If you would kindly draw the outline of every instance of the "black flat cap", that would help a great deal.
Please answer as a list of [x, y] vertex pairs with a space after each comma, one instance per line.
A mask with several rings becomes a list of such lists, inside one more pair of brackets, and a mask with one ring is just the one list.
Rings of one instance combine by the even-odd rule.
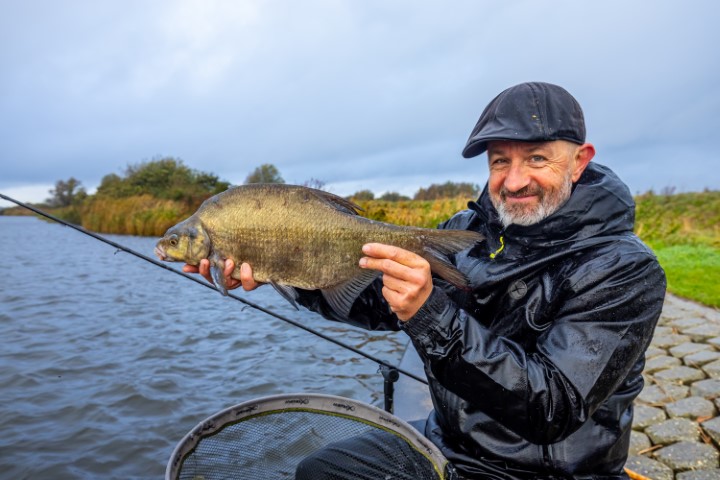
[[472, 132], [462, 153], [465, 158], [470, 158], [481, 154], [487, 150], [487, 143], [492, 140], [537, 141], [565, 140], [580, 144], [585, 143], [586, 132], [583, 113], [579, 104], [571, 94], [561, 87], [552, 84], [540, 82], [527, 82], [508, 88], [492, 100], [484, 110]]

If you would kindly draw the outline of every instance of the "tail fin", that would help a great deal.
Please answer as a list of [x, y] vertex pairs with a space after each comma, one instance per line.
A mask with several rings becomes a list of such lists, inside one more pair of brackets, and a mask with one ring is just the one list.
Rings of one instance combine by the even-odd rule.
[[422, 255], [430, 264], [431, 270], [439, 276], [455, 286], [462, 289], [469, 289], [469, 284], [467, 277], [448, 261], [448, 255], [467, 249], [484, 240], [484, 236], [476, 232], [464, 230], [429, 230], [422, 233], [423, 247], [423, 251]]

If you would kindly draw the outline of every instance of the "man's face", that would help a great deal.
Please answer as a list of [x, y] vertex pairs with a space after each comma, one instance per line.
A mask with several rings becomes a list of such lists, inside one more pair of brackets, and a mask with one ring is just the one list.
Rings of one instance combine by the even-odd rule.
[[491, 141], [488, 145], [489, 176], [488, 185], [490, 198], [497, 211], [504, 226], [512, 224], [531, 225], [539, 222], [559, 209], [570, 196], [572, 183], [577, 181], [594, 154], [594, 147], [590, 144], [579, 145], [564, 141], [536, 142]]

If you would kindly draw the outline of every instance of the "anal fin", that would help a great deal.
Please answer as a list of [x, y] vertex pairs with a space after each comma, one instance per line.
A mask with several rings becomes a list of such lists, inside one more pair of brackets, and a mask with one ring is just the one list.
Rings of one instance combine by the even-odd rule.
[[381, 273], [374, 270], [362, 270], [360, 275], [346, 282], [337, 285], [330, 289], [324, 289], [320, 291], [333, 310], [344, 318], [348, 318], [353, 304], [359, 296]]

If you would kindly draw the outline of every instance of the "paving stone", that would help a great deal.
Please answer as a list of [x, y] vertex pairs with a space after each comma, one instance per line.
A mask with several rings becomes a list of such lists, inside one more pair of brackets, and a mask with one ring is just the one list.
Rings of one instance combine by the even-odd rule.
[[644, 456], [629, 456], [626, 462], [625, 467], [632, 472], [653, 480], [674, 480], [674, 473], [672, 469], [666, 465], [660, 462]]
[[707, 470], [700, 470], [681, 472], [676, 475], [676, 480], [720, 480], [720, 469], [709, 469]]
[[673, 356], [665, 355], [660, 355], [647, 360], [644, 369], [644, 373], [649, 374], [653, 374], [661, 370], [664, 370], [673, 367], [682, 365], [682, 360]]
[[720, 443], [720, 417], [716, 417], [714, 418], [700, 423], [701, 428], [717, 443]]
[[667, 306], [664, 306], [659, 319], [658, 320], [657, 326], [668, 326], [674, 321], [680, 318], [684, 318], [687, 317], [679, 313], [675, 314], [675, 313], [667, 309], [672, 308]]
[[667, 418], [665, 411], [661, 408], [643, 405], [634, 405], [634, 411], [632, 428], [635, 430], [644, 430], [648, 427], [665, 421]]
[[656, 372], [653, 376], [656, 380], [664, 382], [669, 382], [686, 384], [690, 384], [706, 378], [705, 374], [702, 370], [685, 366], [678, 366]]
[[683, 361], [687, 366], [694, 367], [700, 367], [708, 363], [712, 362], [716, 360], [720, 360], [720, 352], [713, 350], [705, 350], [684, 357]]
[[669, 320], [664, 324], [667, 326], [677, 330], [681, 333], [685, 333], [684, 330], [687, 329], [706, 324], [707, 320], [703, 318], [697, 317], [688, 317], [683, 316]]
[[665, 336], [675, 334], [679, 333], [678, 332], [678, 330], [672, 327], [668, 326], [657, 326], [654, 331], [654, 336]]
[[695, 382], [691, 385], [690, 390], [690, 395], [697, 396], [712, 400], [713, 399], [720, 396], [720, 379], [708, 379]]
[[702, 370], [711, 378], [720, 379], [720, 359], [710, 363], [702, 366]]
[[652, 345], [659, 348], [668, 348], [676, 346], [690, 341], [690, 337], [685, 335], [679, 334], [674, 334], [658, 335], [656, 328], [656, 333], [651, 342], [651, 346]]
[[706, 340], [706, 343], [711, 345], [719, 349], [720, 349], [720, 337], [716, 337], [711, 339]]
[[681, 441], [672, 445], [661, 448], [655, 452], [655, 458], [667, 465], [675, 471], [681, 471], [717, 468], [720, 464], [719, 462], [720, 454], [717, 449], [710, 445], [702, 443]]
[[630, 437], [629, 455], [638, 455], [642, 452], [648, 449], [652, 446], [651, 442], [648, 436], [641, 432], [632, 429]]
[[720, 322], [720, 311], [705, 307], [691, 301], [679, 298], [672, 295], [667, 295], [665, 299], [665, 303], [663, 308], [668, 308], [667, 315], [671, 317], [679, 317], [690, 318], [692, 317], [705, 318], [712, 321]]
[[703, 342], [711, 339], [715, 337], [720, 337], [720, 325], [712, 322], [705, 322], [704, 324], [693, 327], [682, 331], [683, 334], [690, 336], [692, 340], [698, 342], [702, 341]]
[[653, 384], [647, 383], [637, 398], [635, 402], [651, 405], [661, 405], [682, 399], [687, 397], [690, 391], [690, 387], [682, 385], [670, 384]]
[[697, 423], [688, 419], [680, 418], [673, 418], [660, 423], [649, 426], [644, 430], [654, 444], [668, 445], [677, 442], [696, 442], [699, 438], [700, 431]]
[[700, 397], [691, 397], [670, 403], [665, 406], [665, 410], [670, 418], [688, 418], [692, 420], [696, 420], [700, 418], [709, 418], [715, 416], [717, 412], [714, 403], [708, 400]]
[[645, 353], [645, 356], [646, 360], [650, 359], [654, 357], [662, 355], [666, 355], [667, 353], [666, 349], [660, 348], [653, 346], [649, 346]]
[[714, 351], [714, 347], [706, 344], [693, 342], [688, 342], [669, 348], [669, 353], [673, 356], [679, 358], [683, 358], [688, 355], [700, 352], [701, 351]]

